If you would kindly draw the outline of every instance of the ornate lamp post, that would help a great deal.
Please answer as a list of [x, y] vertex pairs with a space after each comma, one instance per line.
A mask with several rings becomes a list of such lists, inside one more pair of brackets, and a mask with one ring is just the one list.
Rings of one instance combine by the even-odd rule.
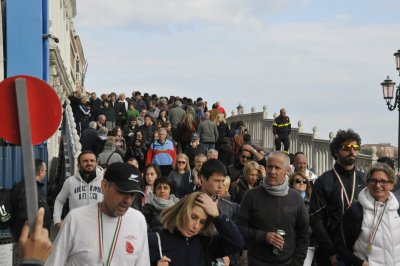
[[[383, 97], [386, 102], [388, 109], [391, 111], [395, 110], [397, 106], [397, 108], [399, 113], [399, 122], [398, 143], [397, 164], [398, 170], [400, 173], [400, 118], [400, 86], [397, 87], [395, 94], [395, 84], [397, 84], [391, 80], [388, 75], [387, 80], [384, 80], [381, 84], [383, 91]], [[399, 50], [393, 55], [395, 56], [396, 64], [396, 70], [399, 71], [399, 76], [400, 74], [400, 50]], [[392, 101], [394, 97], [394, 101], [392, 105], [392, 102]]]

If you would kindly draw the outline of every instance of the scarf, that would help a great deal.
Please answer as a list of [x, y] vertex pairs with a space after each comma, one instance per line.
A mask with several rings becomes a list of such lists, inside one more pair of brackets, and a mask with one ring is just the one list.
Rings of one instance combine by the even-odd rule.
[[158, 210], [162, 210], [173, 205], [180, 200], [177, 198], [172, 194], [167, 200], [160, 198], [156, 197], [154, 194], [150, 194], [148, 203], [155, 207]]
[[301, 194], [299, 195], [301, 195], [304, 200], [306, 196], [306, 192], [304, 191], [303, 191], [299, 193]]
[[288, 183], [288, 179], [286, 176], [284, 183], [283, 183], [279, 185], [272, 186], [267, 183], [266, 178], [264, 178], [263, 185], [263, 186], [267, 193], [268, 193], [273, 196], [285, 196], [288, 194], [289, 188]]

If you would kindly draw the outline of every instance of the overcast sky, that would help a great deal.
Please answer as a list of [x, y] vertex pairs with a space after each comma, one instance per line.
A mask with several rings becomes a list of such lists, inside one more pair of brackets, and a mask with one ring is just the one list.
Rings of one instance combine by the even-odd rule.
[[227, 0], [77, 0], [76, 33], [80, 36], [89, 66], [85, 82], [87, 90], [99, 93], [124, 92], [129, 95], [136, 90], [168, 96], [175, 95], [196, 98], [200, 96], [212, 103], [219, 99], [229, 114], [240, 102], [248, 113], [253, 105], [259, 112], [265, 104], [271, 116], [282, 107], [286, 108], [293, 124], [302, 119], [306, 132], [311, 132], [314, 126], [318, 126], [320, 138], [327, 139], [330, 131], [352, 128], [359, 132], [364, 143], [390, 143], [397, 145], [399, 112], [389, 112], [382, 97], [381, 83], [388, 75], [398, 84], [400, 79], [395, 68], [394, 54], [400, 47], [400, 1], [392, 0]]

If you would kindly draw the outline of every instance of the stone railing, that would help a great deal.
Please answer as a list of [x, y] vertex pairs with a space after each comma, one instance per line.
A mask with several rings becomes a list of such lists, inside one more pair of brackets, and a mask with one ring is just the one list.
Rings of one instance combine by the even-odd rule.
[[[309, 168], [312, 168], [318, 175], [332, 168], [334, 163], [334, 160], [330, 153], [329, 144], [336, 135], [332, 132], [329, 133], [329, 139], [319, 139], [318, 127], [314, 127], [312, 133], [305, 133], [303, 127], [303, 122], [299, 120], [297, 129], [295, 128], [292, 120], [292, 130], [290, 140], [291, 141], [289, 153], [295, 153], [302, 150], [308, 159]], [[273, 131], [272, 129], [274, 118], [278, 115], [275, 113], [272, 118], [268, 118], [268, 113], [267, 108], [265, 105], [262, 112], [255, 112], [255, 107], [251, 108], [251, 113], [245, 114], [241, 105], [239, 103], [238, 112], [232, 111], [232, 116], [228, 117], [227, 120], [228, 124], [239, 121], [243, 121], [248, 130], [249, 133], [252, 137], [252, 142], [256, 145], [262, 147], [265, 151], [270, 152], [275, 150]], [[365, 171], [371, 164], [377, 160], [376, 154], [377, 150], [375, 146], [372, 149], [373, 153], [370, 155], [359, 154], [357, 161], [357, 168], [362, 171]]]
[[77, 164], [77, 158], [81, 151], [82, 146], [79, 140], [80, 138], [78, 134], [77, 135], [76, 125], [71, 106], [70, 105], [70, 101], [67, 99], [65, 99], [66, 105], [65, 111], [63, 116], [62, 133], [62, 142], [64, 146], [65, 170], [67, 178], [75, 173]]

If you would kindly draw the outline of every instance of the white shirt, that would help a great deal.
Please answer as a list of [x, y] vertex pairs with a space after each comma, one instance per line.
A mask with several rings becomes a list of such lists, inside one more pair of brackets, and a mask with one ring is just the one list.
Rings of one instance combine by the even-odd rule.
[[[51, 254], [45, 265], [65, 265], [69, 266], [96, 265], [104, 265], [100, 258], [98, 216], [98, 205], [91, 205], [78, 208], [73, 210], [69, 213], [64, 221], [61, 229], [55, 240], [53, 249]], [[150, 265], [147, 235], [147, 225], [144, 217], [139, 211], [129, 208], [125, 215], [122, 217], [121, 226], [111, 264], [115, 266], [129, 266], [134, 265], [145, 266]], [[106, 261], [108, 256], [116, 226], [117, 226], [118, 217], [110, 217], [103, 213], [103, 236], [104, 244], [103, 251], [104, 261]]]

